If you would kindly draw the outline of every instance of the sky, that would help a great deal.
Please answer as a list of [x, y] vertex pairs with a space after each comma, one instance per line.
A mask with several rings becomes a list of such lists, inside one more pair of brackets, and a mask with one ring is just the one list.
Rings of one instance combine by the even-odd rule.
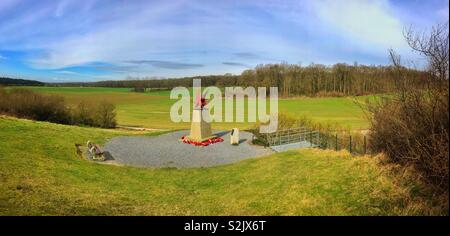
[[252, 0], [228, 0], [218, 1], [196, 0], [147, 1], [103, 0], [0, 0], [0, 76], [38, 80], [48, 82], [70, 82], [126, 79], [130, 77], [163, 77], [170, 78], [201, 75], [238, 74], [257, 65], [283, 62], [306, 65], [317, 63], [328, 65], [339, 63], [385, 65], [389, 64], [388, 49], [393, 48], [407, 61], [420, 65], [423, 59], [412, 53], [403, 39], [402, 30], [411, 26], [418, 30], [425, 30], [434, 24], [448, 21], [449, 0], [443, 0], [310, 0], [280, 0], [276, 1]]

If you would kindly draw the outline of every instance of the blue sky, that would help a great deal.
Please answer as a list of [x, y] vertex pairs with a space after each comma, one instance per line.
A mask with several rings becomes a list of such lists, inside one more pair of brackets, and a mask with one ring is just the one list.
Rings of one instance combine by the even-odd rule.
[[0, 75], [53, 82], [90, 81], [113, 79], [124, 79], [130, 76], [152, 76], [175, 77], [229, 73], [238, 74], [259, 64], [284, 62], [307, 65], [311, 63], [332, 64], [339, 62], [367, 64], [388, 64], [387, 50], [393, 47], [405, 60], [419, 65], [423, 60], [410, 52], [402, 37], [402, 29], [412, 25], [418, 29], [424, 29], [436, 23], [448, 21], [448, 0], [421, 1], [417, 0], [348, 0], [288, 1], [236, 0], [212, 1], [174, 0], [170, 1], [54, 0], [0, 0]]

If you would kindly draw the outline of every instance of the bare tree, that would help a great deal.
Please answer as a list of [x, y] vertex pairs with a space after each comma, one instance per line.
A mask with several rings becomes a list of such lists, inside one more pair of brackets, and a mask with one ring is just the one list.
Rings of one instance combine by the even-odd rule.
[[[373, 115], [371, 119], [370, 146], [372, 151], [385, 153], [389, 160], [402, 165], [415, 167], [419, 175], [423, 177], [425, 181], [435, 188], [434, 192], [443, 197], [439, 202], [444, 209], [448, 209], [449, 157], [449, 132], [448, 91], [449, 67], [448, 43], [449, 39], [448, 28], [448, 23], [435, 25], [430, 31], [418, 33], [410, 28], [404, 31], [405, 40], [413, 50], [426, 58], [429, 66], [425, 76], [415, 74], [402, 64], [401, 57], [391, 49], [389, 53], [393, 66], [393, 72], [399, 93], [395, 93], [392, 98], [376, 103], [369, 107]], [[429, 87], [411, 84], [411, 82], [422, 83], [423, 79]]]
[[[406, 86], [407, 82], [407, 76], [404, 69], [404, 66], [402, 65], [401, 56], [394, 51], [393, 49], [388, 49], [390, 59], [394, 67], [394, 71], [395, 75], [398, 79], [394, 80], [395, 81], [395, 85], [399, 91], [400, 93], [400, 99], [404, 100], [405, 98], [405, 94], [408, 90]], [[414, 88], [414, 85], [410, 86]]]
[[429, 65], [429, 69], [432, 74], [439, 80], [449, 80], [449, 27], [448, 22], [432, 26], [430, 32], [421, 32], [415, 31], [410, 27], [404, 31], [404, 36], [408, 44], [413, 50], [418, 52], [427, 58]]

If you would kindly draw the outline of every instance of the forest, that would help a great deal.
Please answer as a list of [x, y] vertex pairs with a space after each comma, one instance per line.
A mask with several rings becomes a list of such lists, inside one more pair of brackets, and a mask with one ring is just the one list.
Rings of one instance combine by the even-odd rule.
[[34, 80], [16, 79], [5, 77], [0, 76], [0, 85], [7, 85], [12, 86], [16, 85], [23, 86], [44, 86], [45, 84], [45, 83], [38, 81]]
[[[52, 84], [55, 86], [82, 86], [105, 87], [124, 87], [133, 88], [137, 91], [143, 91], [147, 88], [158, 89], [170, 89], [179, 86], [188, 87], [192, 87], [192, 79], [197, 78], [202, 78], [202, 86], [216, 86], [220, 87], [235, 86], [240, 86], [245, 87], [249, 86], [262, 87], [278, 87], [279, 95], [284, 97], [299, 96], [338, 96], [361, 95], [385, 93], [397, 92], [399, 87], [399, 83], [404, 83], [413, 84], [417, 87], [424, 87], [427, 75], [424, 71], [404, 67], [384, 66], [374, 66], [360, 65], [356, 63], [352, 65], [341, 63], [330, 66], [318, 64], [313, 64], [306, 66], [295, 64], [280, 63], [282, 64], [265, 64], [259, 65], [252, 69], [245, 70], [239, 75], [234, 75], [230, 74], [163, 79], [135, 78], [130, 77], [125, 80], [112, 80], [87, 83], [68, 83]], [[400, 73], [404, 79], [399, 78]]]

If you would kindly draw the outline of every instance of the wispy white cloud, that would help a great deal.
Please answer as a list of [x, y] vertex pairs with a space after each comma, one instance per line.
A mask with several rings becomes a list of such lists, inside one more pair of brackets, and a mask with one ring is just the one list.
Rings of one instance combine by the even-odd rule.
[[320, 19], [343, 35], [352, 40], [358, 40], [368, 47], [389, 48], [395, 48], [404, 47], [405, 45], [402, 33], [403, 26], [399, 19], [393, 15], [388, 1], [378, 0], [324, 0], [313, 2], [313, 6], [317, 13]]
[[250, 66], [244, 63], [236, 62], [222, 62], [222, 64], [230, 66], [234, 66], [241, 67], [250, 68]]
[[[53, 69], [79, 65], [95, 61], [104, 61], [116, 63], [124, 60], [139, 59], [145, 59], [149, 53], [156, 52], [163, 50], [177, 50], [183, 46], [187, 46], [189, 38], [194, 42], [200, 38], [196, 35], [189, 37], [189, 29], [186, 29], [182, 26], [170, 26], [165, 27], [158, 22], [163, 18], [168, 16], [169, 12], [175, 12], [180, 10], [179, 4], [165, 4], [143, 7], [130, 15], [127, 10], [117, 16], [117, 20], [113, 19], [109, 19], [108, 23], [103, 26], [87, 32], [83, 34], [75, 34], [52, 41], [44, 46], [47, 52], [44, 56], [38, 55], [28, 61], [36, 68], [42, 68]], [[100, 19], [108, 16], [100, 15]]]
[[56, 73], [63, 74], [67, 74], [71, 75], [76, 74], [80, 74], [77, 72], [66, 70], [61, 70], [59, 71], [54, 72]]
[[[330, 63], [358, 61], [371, 64], [388, 63], [386, 49], [391, 48], [402, 50], [406, 48], [402, 35], [402, 29], [408, 23], [403, 20], [415, 17], [407, 10], [409, 2], [395, 5], [387, 0], [323, 0], [309, 1], [305, 0], [259, 1], [198, 1], [194, 0], [164, 1], [113, 1], [87, 0], [83, 1], [67, 0], [56, 1], [50, 0], [34, 1], [27, 4], [14, 0], [2, 0], [0, 4], [0, 16], [0, 50], [23, 51], [21, 62], [34, 70], [59, 71], [60, 76], [68, 76], [71, 67], [85, 67], [88, 72], [77, 72], [88, 76], [93, 70], [107, 74], [98, 76], [121, 77], [129, 75], [152, 75], [179, 76], [226, 73], [240, 73], [245, 67], [238, 64], [251, 67], [261, 63], [271, 63], [283, 61], [291, 63], [304, 62]], [[431, 7], [430, 14], [449, 14]], [[92, 64], [99, 61], [105, 64]]]

